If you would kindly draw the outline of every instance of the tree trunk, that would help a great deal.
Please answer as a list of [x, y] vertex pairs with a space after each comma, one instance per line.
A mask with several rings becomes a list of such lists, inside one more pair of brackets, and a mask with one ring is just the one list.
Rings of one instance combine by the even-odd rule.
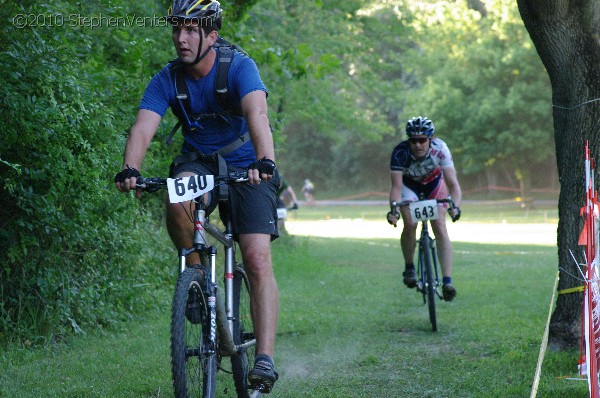
[[486, 168], [485, 171], [487, 182], [487, 186], [488, 194], [493, 194], [497, 193], [492, 189], [492, 187], [497, 185], [497, 176], [495, 172], [490, 168]]
[[520, 196], [522, 199], [522, 203], [528, 210], [532, 210], [535, 206], [534, 199], [532, 195], [532, 186], [531, 173], [535, 171], [529, 170], [518, 169], [516, 172], [519, 185]]
[[[582, 285], [576, 265], [570, 254], [572, 250], [579, 262], [584, 263], [583, 248], [577, 246], [579, 234], [584, 222], [578, 213], [585, 203], [583, 157], [585, 141], [589, 139], [592, 156], [598, 160], [600, 144], [598, 137], [600, 114], [600, 46], [598, 41], [599, 13], [600, 4], [593, 0], [568, 1], [564, 0], [518, 0], [519, 11], [540, 57], [549, 75], [552, 87], [552, 101], [558, 175], [561, 187], [559, 199], [558, 250], [558, 264], [560, 272], [559, 290]], [[551, 318], [550, 333], [550, 344], [557, 348], [576, 347], [580, 338], [582, 299], [582, 293], [558, 295], [556, 308]]]

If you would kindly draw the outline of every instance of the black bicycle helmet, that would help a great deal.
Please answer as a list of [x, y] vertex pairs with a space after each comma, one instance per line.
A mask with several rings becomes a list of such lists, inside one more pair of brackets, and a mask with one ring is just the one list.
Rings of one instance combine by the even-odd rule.
[[167, 20], [172, 23], [173, 23], [180, 19], [193, 21], [204, 27], [212, 27], [217, 30], [221, 28], [222, 20], [222, 10], [219, 2], [215, 0], [174, 0], [172, 5], [168, 11]]
[[[180, 21], [197, 24], [203, 30], [208, 34], [212, 30], [220, 30], [222, 22], [222, 10], [218, 1], [214, 0], [174, 0], [172, 5], [168, 11], [167, 19], [171, 24], [176, 24]], [[212, 46], [207, 48], [201, 55], [200, 50], [202, 43], [202, 35], [200, 35], [200, 41], [198, 49], [198, 53], [192, 65], [199, 63], [211, 50]]]
[[418, 116], [419, 117], [414, 117], [407, 122], [406, 127], [406, 133], [409, 137], [415, 135], [425, 135], [431, 138], [435, 132], [435, 127], [432, 121], [426, 117]]

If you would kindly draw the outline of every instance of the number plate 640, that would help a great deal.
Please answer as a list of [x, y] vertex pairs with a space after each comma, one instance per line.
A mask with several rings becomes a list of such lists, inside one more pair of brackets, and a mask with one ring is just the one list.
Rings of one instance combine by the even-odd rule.
[[435, 220], [439, 218], [439, 214], [437, 201], [435, 200], [429, 200], [413, 202], [412, 201], [409, 205], [412, 221], [416, 222], [428, 220]]
[[214, 187], [214, 175], [196, 175], [194, 176], [184, 177], [172, 179], [172, 178], [167, 179], [167, 185], [169, 196], [170, 203], [178, 203], [192, 200], [213, 189]]

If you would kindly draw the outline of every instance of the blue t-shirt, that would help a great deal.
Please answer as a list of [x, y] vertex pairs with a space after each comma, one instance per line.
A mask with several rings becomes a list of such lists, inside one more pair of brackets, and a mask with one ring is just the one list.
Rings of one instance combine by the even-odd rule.
[[[246, 120], [239, 116], [222, 114], [221, 116], [202, 118], [200, 122], [201, 128], [192, 133], [185, 133], [182, 152], [199, 151], [205, 154], [211, 154], [237, 140], [248, 131]], [[147, 86], [139, 108], [152, 111], [163, 117], [170, 106], [174, 109], [180, 109], [176, 93], [175, 74], [170, 63], [153, 77]], [[238, 104], [246, 94], [258, 90], [267, 91], [254, 61], [242, 53], [236, 51], [230, 66], [228, 78], [228, 86], [230, 102]], [[194, 79], [186, 75], [185, 79], [188, 90], [191, 113], [187, 116], [206, 114], [212, 114], [225, 112], [215, 95], [215, 87], [218, 59], [216, 59], [212, 69], [207, 76], [199, 79]], [[223, 155], [228, 164], [241, 167], [246, 167], [256, 160], [256, 155], [249, 137], [244, 145], [232, 152]]]

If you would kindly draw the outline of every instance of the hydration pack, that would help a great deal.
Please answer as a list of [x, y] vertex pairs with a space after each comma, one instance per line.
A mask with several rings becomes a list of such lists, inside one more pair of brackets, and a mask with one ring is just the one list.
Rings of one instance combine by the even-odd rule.
[[225, 122], [230, 123], [224, 116], [242, 116], [241, 105], [239, 102], [233, 103], [228, 87], [228, 77], [231, 64], [235, 51], [248, 55], [241, 47], [232, 44], [219, 36], [213, 48], [217, 51], [217, 66], [215, 86], [215, 97], [224, 110], [223, 112], [194, 115], [191, 113], [190, 96], [185, 80], [185, 72], [182, 63], [177, 59], [170, 62], [170, 67], [175, 79], [177, 103], [173, 110], [178, 119], [177, 123], [173, 128], [165, 142], [170, 145], [175, 134], [183, 125], [188, 127], [183, 129], [184, 134], [188, 131], [193, 131], [201, 127], [199, 121], [206, 118], [222, 118]]

